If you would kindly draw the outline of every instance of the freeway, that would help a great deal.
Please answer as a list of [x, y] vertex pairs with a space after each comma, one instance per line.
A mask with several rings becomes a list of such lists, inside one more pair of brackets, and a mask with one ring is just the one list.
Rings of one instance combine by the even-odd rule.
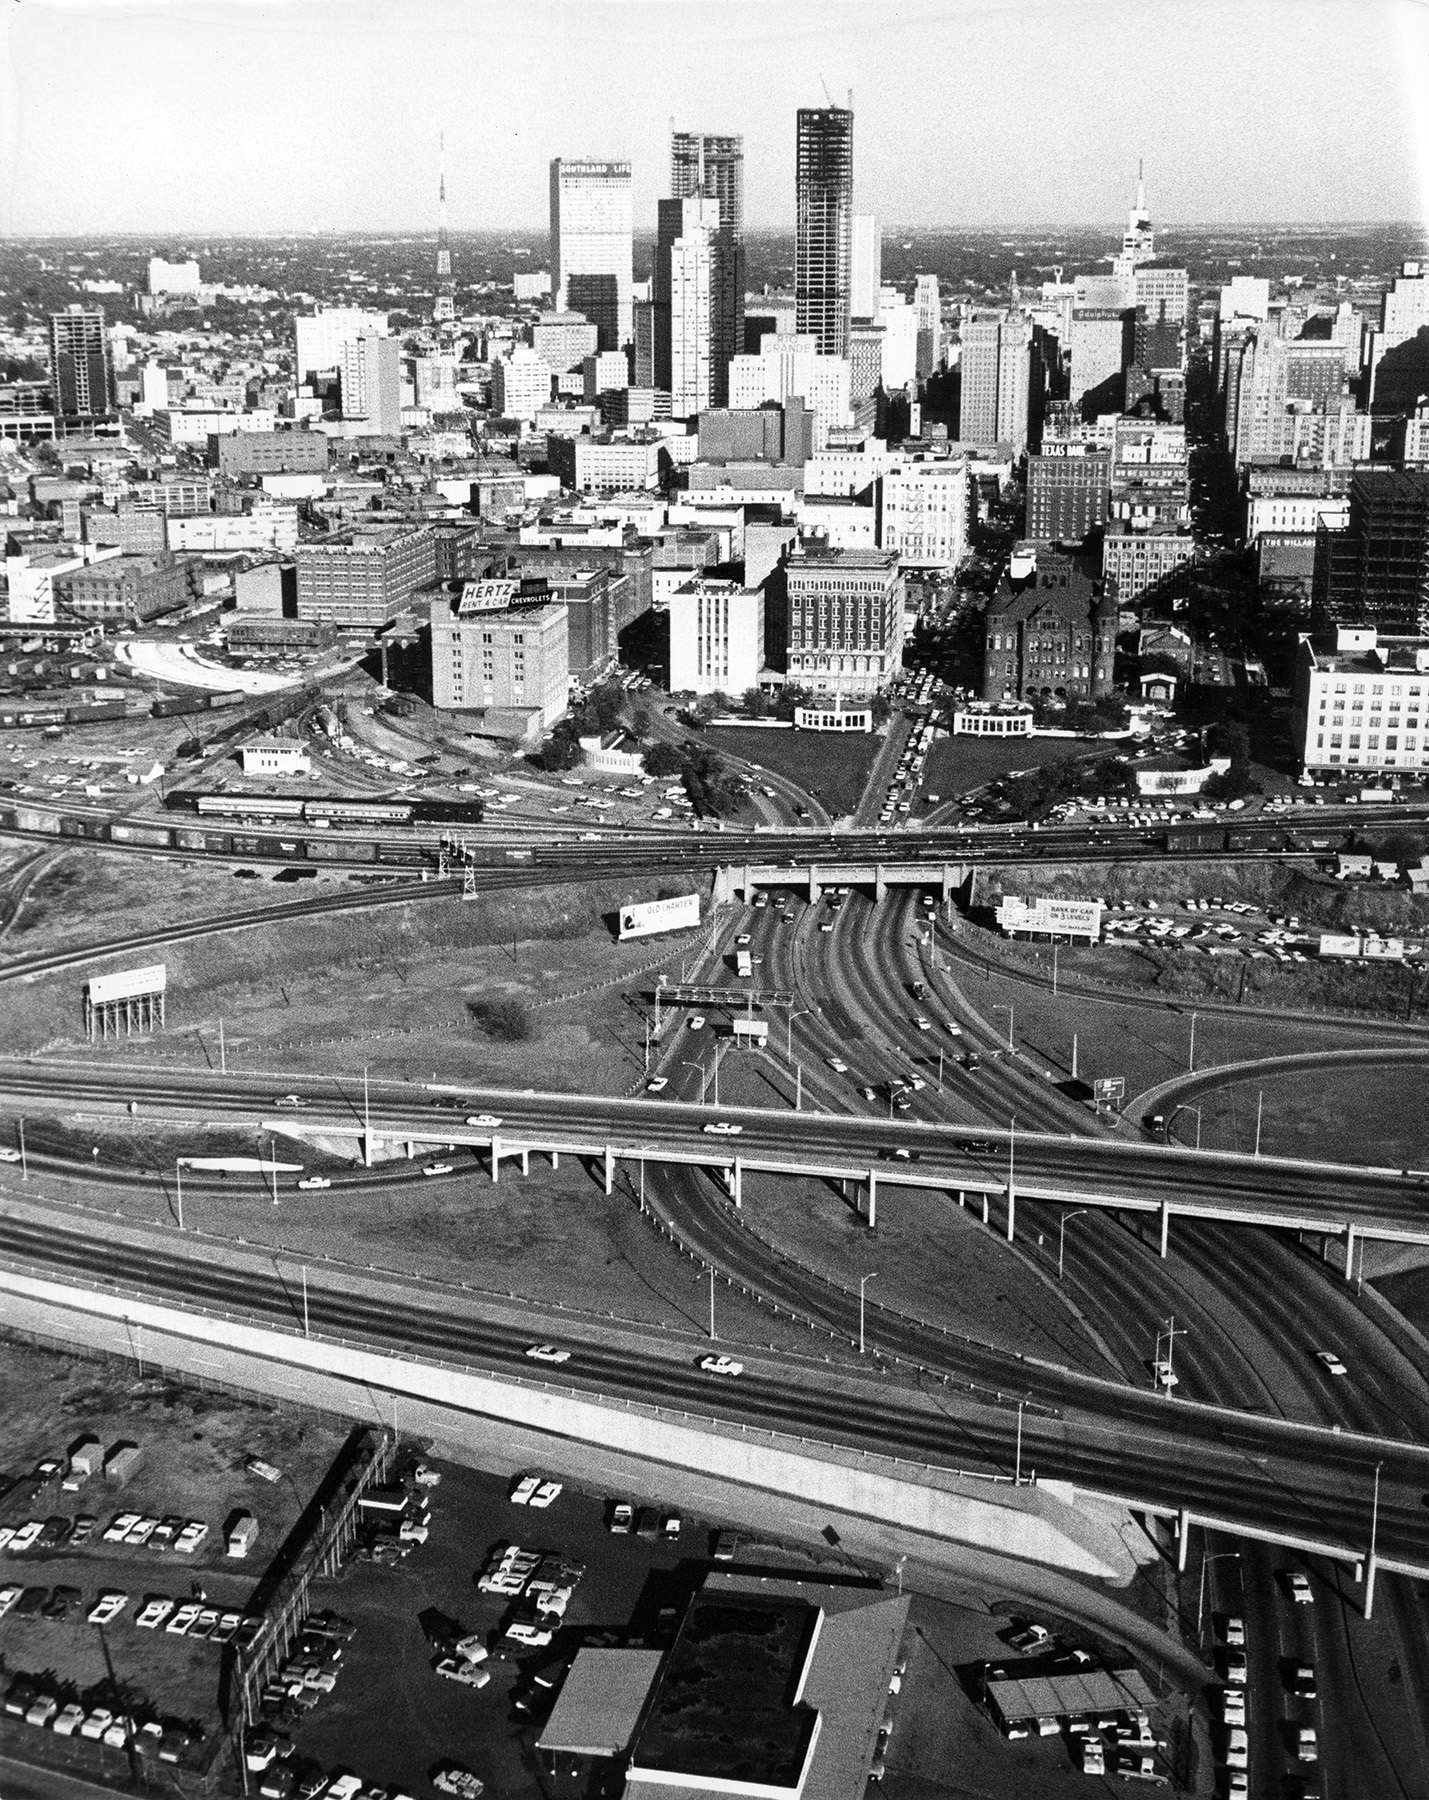
[[[1364, 1474], [1382, 1462], [1380, 1546], [1385, 1556], [1429, 1563], [1429, 1516], [1419, 1499], [1429, 1477], [1429, 1457], [1415, 1447], [1387, 1446], [1128, 1393], [1126, 1417], [1056, 1417], [1029, 1409], [1022, 1421], [1024, 1454], [1042, 1474], [1073, 1481], [1083, 1488], [1192, 1508], [1255, 1528], [1271, 1509], [1281, 1528], [1320, 1542], [1355, 1546], [1365, 1538]], [[738, 1385], [715, 1382], [698, 1370], [693, 1353], [631, 1355], [630, 1349], [577, 1342], [560, 1384], [700, 1414], [737, 1426], [760, 1427], [949, 1468], [991, 1463], [1010, 1470], [1018, 1419], [1010, 1411], [970, 1405], [926, 1362], [920, 1391], [910, 1392], [873, 1377], [830, 1380], [828, 1372], [795, 1358], [755, 1357]], [[214, 1262], [206, 1250], [165, 1251], [152, 1241], [104, 1240], [66, 1220], [30, 1220], [12, 1211], [0, 1216], [0, 1255], [13, 1266], [293, 1329], [296, 1322], [290, 1282], [280, 1268]], [[525, 1352], [534, 1332], [484, 1320], [474, 1299], [413, 1293], [404, 1305], [342, 1290], [309, 1265], [307, 1295], [314, 1331], [389, 1352], [436, 1358], [530, 1379]]]

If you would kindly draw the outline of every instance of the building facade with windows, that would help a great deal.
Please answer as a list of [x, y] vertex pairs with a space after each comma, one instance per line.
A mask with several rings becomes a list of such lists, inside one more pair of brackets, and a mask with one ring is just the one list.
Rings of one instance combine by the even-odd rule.
[[1165, 595], [1180, 592], [1195, 554], [1195, 544], [1189, 526], [1155, 523], [1145, 530], [1132, 521], [1115, 518], [1108, 522], [1103, 537], [1102, 575], [1109, 596], [1121, 606], [1133, 605], [1148, 594]]
[[887, 469], [878, 486], [878, 544], [898, 557], [902, 567], [955, 569], [967, 553], [970, 500], [969, 464], [966, 456], [914, 456]]
[[765, 596], [762, 589], [745, 589], [739, 582], [697, 577], [680, 585], [668, 599], [670, 656], [669, 683], [671, 693], [711, 694], [717, 692], [738, 696], [756, 685], [764, 662], [765, 626]]
[[620, 350], [633, 341], [633, 219], [630, 162], [556, 158], [550, 164], [550, 249], [556, 310], [582, 312], [598, 331], [597, 351]]
[[430, 602], [433, 706], [439, 711], [536, 711], [541, 733], [547, 730], [566, 712], [569, 684], [567, 649], [568, 622], [566, 605], [547, 596], [523, 597], [519, 580], [484, 580], [462, 583], [455, 593], [446, 588]]
[[789, 554], [784, 566], [787, 601], [787, 673], [790, 681], [821, 693], [866, 695], [882, 689], [901, 670], [905, 628], [905, 586], [896, 555], [889, 551], [800, 549]]
[[436, 577], [437, 538], [431, 526], [359, 526], [295, 548], [298, 618], [331, 624], [344, 629], [373, 629], [389, 623], [409, 603], [413, 593]]
[[814, 336], [818, 354], [841, 357], [847, 354], [852, 292], [853, 113], [850, 109], [831, 107], [820, 109], [798, 109], [796, 125], [796, 236], [794, 276], [797, 332]]
[[1390, 774], [1429, 768], [1429, 638], [1385, 638], [1373, 628], [1341, 628], [1330, 635], [1301, 635], [1297, 660], [1292, 730], [1305, 774], [1356, 772]]
[[1045, 543], [1081, 543], [1091, 530], [1104, 524], [1108, 515], [1112, 452], [1094, 442], [1044, 439], [1040, 453], [1028, 457], [1026, 537]]
[[986, 611], [982, 701], [991, 703], [1047, 698], [1093, 699], [1112, 691], [1117, 620], [1117, 602], [1071, 557], [1036, 546], [1021, 545], [1014, 552], [1009, 569]]

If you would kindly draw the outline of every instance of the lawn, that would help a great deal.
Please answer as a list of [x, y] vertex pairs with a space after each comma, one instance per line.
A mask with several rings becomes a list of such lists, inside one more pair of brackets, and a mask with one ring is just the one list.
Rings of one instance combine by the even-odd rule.
[[937, 739], [930, 752], [926, 767], [924, 789], [945, 799], [970, 791], [1007, 774], [1063, 760], [1125, 750], [1125, 741], [1040, 738], [1001, 739], [960, 736]]
[[817, 797], [834, 817], [854, 812], [883, 740], [882, 735], [817, 733], [788, 730], [749, 730], [737, 728], [711, 728], [700, 734], [715, 749], [728, 755], [741, 757], [791, 781]]

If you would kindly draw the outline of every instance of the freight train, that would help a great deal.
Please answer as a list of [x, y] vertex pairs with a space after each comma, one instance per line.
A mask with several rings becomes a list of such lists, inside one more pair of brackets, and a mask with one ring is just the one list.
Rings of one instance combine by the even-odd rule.
[[114, 844], [118, 846], [252, 859], [394, 866], [424, 869], [436, 866], [436, 846], [415, 841], [383, 841], [331, 834], [309, 835], [300, 819], [289, 829], [245, 830], [156, 821], [144, 822], [59, 814], [21, 805], [0, 805], [0, 830]]

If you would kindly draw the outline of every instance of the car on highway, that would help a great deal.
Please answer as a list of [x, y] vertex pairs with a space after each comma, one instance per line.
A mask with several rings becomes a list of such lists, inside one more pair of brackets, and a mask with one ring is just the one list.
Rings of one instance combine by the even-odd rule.
[[734, 1377], [742, 1375], [744, 1365], [723, 1354], [705, 1356], [700, 1361], [699, 1366], [705, 1372]]
[[1317, 1698], [1317, 1684], [1315, 1670], [1313, 1664], [1301, 1662], [1295, 1665], [1293, 1671], [1288, 1674], [1286, 1684], [1288, 1691], [1304, 1699], [1311, 1700]]
[[305, 1108], [309, 1103], [305, 1098], [295, 1093], [289, 1093], [276, 1098], [275, 1104], [278, 1108], [287, 1110]]
[[743, 1126], [724, 1121], [719, 1121], [706, 1124], [702, 1128], [703, 1133], [707, 1135], [716, 1135], [733, 1136], [742, 1134]]
[[1223, 1632], [1224, 1641], [1228, 1646], [1243, 1647], [1245, 1643], [1245, 1629], [1243, 1619], [1237, 1616], [1227, 1616]]
[[735, 943], [737, 948], [743, 948], [748, 947], [752, 940], [750, 933], [742, 933], [736, 936]]
[[668, 1086], [668, 1077], [658, 1076], [646, 1083], [646, 1093], [659, 1094]]
[[1312, 1726], [1303, 1726], [1298, 1729], [1297, 1740], [1297, 1760], [1302, 1763], [1313, 1763], [1318, 1761], [1318, 1745], [1316, 1729]]
[[423, 1166], [422, 1171], [423, 1177], [434, 1177], [453, 1173], [453, 1164], [437, 1161]]
[[1331, 1376], [1340, 1377], [1347, 1375], [1347, 1367], [1336, 1353], [1326, 1350], [1316, 1351], [1316, 1358]]
[[1249, 1755], [1248, 1735], [1244, 1728], [1236, 1727], [1229, 1730], [1224, 1760], [1228, 1769], [1248, 1769]]
[[0, 1146], [0, 1162], [11, 1163], [20, 1163], [22, 1159], [20, 1150], [7, 1146]]
[[475, 1115], [468, 1115], [464, 1122], [469, 1126], [478, 1128], [493, 1129], [499, 1128], [503, 1122], [502, 1118], [486, 1113], [482, 1113]]
[[950, 1018], [944, 1020], [944, 1027], [947, 1033], [952, 1036], [957, 1037], [962, 1035], [962, 1026], [956, 1021]]
[[848, 1072], [848, 1064], [835, 1054], [824, 1058], [827, 1065], [833, 1072], [841, 1074]]
[[1230, 1649], [1226, 1653], [1226, 1678], [1228, 1682], [1244, 1687], [1248, 1680], [1248, 1662], [1244, 1650]]
[[924, 1015], [913, 1015], [913, 1022], [916, 1028], [923, 1032], [931, 1029], [932, 1021]]
[[1245, 1727], [1246, 1715], [1245, 1695], [1243, 1690], [1229, 1688], [1222, 1690], [1222, 1717], [1226, 1727]]
[[1314, 1594], [1308, 1578], [1304, 1573], [1299, 1571], [1290, 1573], [1287, 1584], [1288, 1590], [1293, 1601], [1298, 1604], [1314, 1604]]
[[707, 1021], [703, 1015], [695, 1014], [688, 1021], [688, 1029], [692, 1032], [700, 1031], [704, 1029]]
[[1168, 1391], [1179, 1384], [1180, 1378], [1175, 1373], [1169, 1358], [1157, 1358], [1151, 1365], [1156, 1385]]
[[1248, 1772], [1236, 1770], [1229, 1773], [1227, 1789], [1227, 1800], [1247, 1800], [1249, 1793]]
[[296, 1185], [299, 1191], [319, 1191], [331, 1188], [332, 1184], [331, 1179], [318, 1175], [300, 1178]]
[[562, 1364], [570, 1360], [571, 1354], [569, 1350], [547, 1343], [531, 1345], [525, 1353], [528, 1358], [547, 1364]]

